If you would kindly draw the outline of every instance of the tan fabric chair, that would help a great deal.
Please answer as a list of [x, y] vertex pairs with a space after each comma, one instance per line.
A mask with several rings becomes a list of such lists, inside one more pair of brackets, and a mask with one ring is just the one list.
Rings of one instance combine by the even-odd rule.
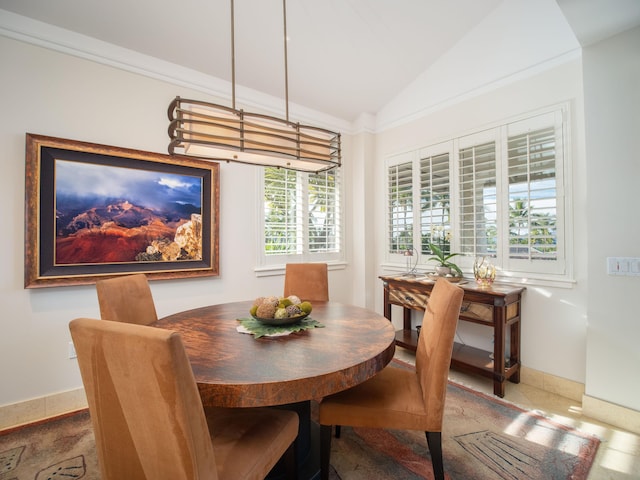
[[149, 325], [157, 320], [157, 315], [153, 298], [146, 275], [142, 274], [133, 274], [96, 281], [96, 286], [101, 318], [104, 320], [108, 320], [145, 325]]
[[361, 384], [323, 399], [319, 409], [319, 422], [321, 426], [321, 471], [323, 479], [327, 479], [330, 458], [331, 426], [336, 424], [336, 436], [339, 436], [339, 425], [376, 428], [416, 430], [425, 430], [436, 480], [444, 480], [441, 440], [441, 435], [446, 391], [454, 338], [464, 290], [441, 278], [436, 283], [430, 296], [424, 316], [416, 354], [416, 367], [415, 371], [388, 366], [371, 379]]
[[125, 323], [82, 318], [70, 321], [70, 329], [76, 350], [95, 435], [98, 458], [103, 480], [214, 480], [263, 479], [286, 451], [289, 478], [295, 478], [295, 445], [298, 429], [298, 415], [292, 411], [268, 408], [256, 409], [203, 408], [194, 377], [179, 334], [159, 328]]
[[283, 296], [296, 295], [302, 300], [315, 301], [329, 301], [328, 280], [328, 267], [326, 263], [290, 263], [286, 264]]

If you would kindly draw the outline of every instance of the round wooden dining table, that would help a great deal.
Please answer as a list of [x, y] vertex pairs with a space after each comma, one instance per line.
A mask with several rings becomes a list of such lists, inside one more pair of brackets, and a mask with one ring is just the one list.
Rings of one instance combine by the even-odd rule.
[[[180, 332], [204, 404], [212, 406], [244, 407], [284, 406], [295, 409], [300, 417], [299, 462], [306, 463], [314, 441], [311, 437], [310, 402], [359, 384], [372, 377], [390, 363], [395, 351], [395, 330], [391, 322], [381, 315], [363, 308], [334, 302], [314, 302], [310, 317], [321, 324], [323, 328], [315, 328], [282, 336], [256, 338], [251, 334], [237, 332], [238, 319], [248, 317], [252, 301], [245, 301], [207, 306], [178, 313], [159, 319], [155, 326]], [[316, 478], [317, 458], [313, 458], [303, 478]]]

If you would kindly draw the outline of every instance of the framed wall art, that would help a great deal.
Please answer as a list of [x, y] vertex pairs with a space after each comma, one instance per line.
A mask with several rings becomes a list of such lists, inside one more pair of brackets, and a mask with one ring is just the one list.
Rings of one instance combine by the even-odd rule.
[[147, 152], [31, 134], [26, 134], [25, 233], [25, 288], [31, 288], [95, 283], [97, 279], [121, 274], [144, 273], [151, 279], [162, 279], [218, 275], [219, 164], [194, 159]]

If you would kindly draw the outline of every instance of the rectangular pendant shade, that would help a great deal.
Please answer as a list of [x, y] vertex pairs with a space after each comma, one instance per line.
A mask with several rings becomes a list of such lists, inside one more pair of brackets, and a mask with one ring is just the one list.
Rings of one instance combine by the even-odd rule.
[[299, 171], [318, 172], [341, 166], [341, 143], [340, 134], [321, 128], [307, 126], [270, 116], [251, 113], [215, 104], [176, 97], [170, 104], [168, 112], [170, 123], [168, 132], [170, 138], [169, 153], [207, 159], [236, 162], [256, 165], [280, 167]]

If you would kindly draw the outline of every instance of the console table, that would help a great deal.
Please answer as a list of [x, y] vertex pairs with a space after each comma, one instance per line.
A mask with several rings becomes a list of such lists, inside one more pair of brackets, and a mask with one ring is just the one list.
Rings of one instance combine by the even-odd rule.
[[[521, 297], [525, 288], [497, 285], [487, 288], [479, 288], [473, 281], [459, 285], [465, 291], [459, 320], [483, 325], [493, 329], [494, 337], [494, 350], [490, 352], [459, 343], [454, 343], [451, 366], [462, 371], [478, 374], [493, 379], [494, 394], [503, 398], [505, 391], [505, 382], [508, 380], [514, 383], [520, 383]], [[403, 329], [396, 331], [396, 345], [415, 351], [417, 346], [418, 334], [411, 326], [411, 310], [424, 311], [431, 291], [435, 282], [427, 276], [418, 277], [404, 276], [380, 276], [384, 286], [384, 316], [391, 321], [391, 305], [403, 306]]]

